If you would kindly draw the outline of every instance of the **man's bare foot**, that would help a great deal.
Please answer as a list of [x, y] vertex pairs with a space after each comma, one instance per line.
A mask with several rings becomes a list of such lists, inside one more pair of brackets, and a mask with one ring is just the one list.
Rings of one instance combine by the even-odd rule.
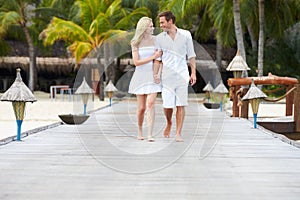
[[180, 135], [176, 135], [175, 138], [176, 142], [183, 142], [184, 140], [183, 139]]
[[169, 138], [170, 137], [171, 125], [173, 124], [167, 124], [166, 128], [164, 130], [164, 136], [165, 138]]
[[164, 131], [164, 136], [165, 138], [169, 138], [170, 136], [170, 128], [168, 128], [166, 127]]
[[148, 141], [151, 142], [155, 142], [155, 139], [152, 137], [148, 137]]

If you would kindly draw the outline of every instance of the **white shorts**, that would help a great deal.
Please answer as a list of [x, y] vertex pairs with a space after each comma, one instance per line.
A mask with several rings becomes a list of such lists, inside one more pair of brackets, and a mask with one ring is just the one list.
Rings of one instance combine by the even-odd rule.
[[168, 83], [162, 81], [162, 93], [163, 107], [166, 108], [173, 108], [176, 106], [188, 106], [188, 84], [185, 82], [175, 81], [171, 81]]

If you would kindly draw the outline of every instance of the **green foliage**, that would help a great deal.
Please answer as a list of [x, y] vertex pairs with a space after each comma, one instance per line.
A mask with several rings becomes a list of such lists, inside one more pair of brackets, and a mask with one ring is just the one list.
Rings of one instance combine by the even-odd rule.
[[292, 39], [287, 36], [282, 39], [279, 39], [275, 41], [270, 45], [265, 48], [265, 61], [264, 70], [264, 74], [267, 74], [269, 72], [276, 75], [283, 76], [295, 77], [296, 78], [300, 81], [300, 55], [299, 51], [300, 47], [300, 38], [298, 34], [298, 38], [295, 40]]
[[131, 29], [137, 22], [139, 18], [148, 14], [148, 10], [144, 8], [140, 8], [132, 10], [121, 7], [121, 0], [110, 1], [108, 0], [77, 0], [75, 3], [76, 6], [71, 8], [79, 12], [79, 19], [75, 19], [80, 23], [78, 24], [74, 23], [74, 22], [61, 19], [54, 17], [50, 24], [48, 26], [40, 35], [44, 40], [44, 45], [50, 45], [59, 40], [63, 40], [70, 43], [69, 49], [75, 57], [77, 63], [95, 48], [97, 48], [102, 45], [103, 41], [114, 35], [119, 33], [123, 30]]
[[1, 45], [0, 52], [0, 56], [5, 56], [9, 53], [10, 49], [10, 46], [2, 39], [0, 39], [0, 47]]
[[285, 95], [286, 92], [285, 87], [284, 89], [282, 85], [264, 85], [262, 89], [263, 92], [269, 97], [273, 97], [277, 98], [281, 96]]

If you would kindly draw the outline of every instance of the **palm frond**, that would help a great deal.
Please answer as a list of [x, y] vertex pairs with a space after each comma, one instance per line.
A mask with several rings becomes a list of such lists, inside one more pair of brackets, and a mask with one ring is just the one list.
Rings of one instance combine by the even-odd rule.
[[[103, 9], [101, 5], [101, 2], [103, 1], [95, 0], [77, 0], [76, 3], [78, 6], [80, 13], [80, 19], [84, 29], [88, 31], [89, 27], [93, 20], [95, 20], [97, 16], [101, 11]], [[104, 9], [105, 11], [105, 8]]]
[[1, 12], [0, 15], [0, 35], [2, 35], [6, 33], [10, 26], [15, 25], [19, 25], [24, 23], [23, 19], [22, 18], [17, 12], [13, 11], [8, 11], [10, 12]]
[[140, 8], [138, 8], [136, 9], [128, 15], [127, 15], [120, 20], [114, 25], [114, 29], [122, 29], [120, 30], [133, 29], [136, 25], [136, 24], [141, 17], [145, 16], [149, 16], [150, 14], [150, 13], [148, 9], [144, 7]]
[[61, 39], [65, 41], [73, 42], [78, 41], [90, 41], [92, 40], [89, 36], [85, 30], [78, 25], [70, 21], [67, 21], [54, 17], [51, 22], [45, 30], [40, 34], [40, 38], [44, 38], [44, 45], [50, 45], [54, 43], [56, 41]]
[[110, 22], [103, 13], [100, 13], [95, 20], [91, 23], [89, 31], [89, 35], [92, 37], [97, 37], [100, 33], [105, 32], [110, 30], [111, 26]]
[[75, 60], [77, 64], [84, 58], [89, 54], [94, 47], [90, 44], [92, 43], [84, 42], [77, 41], [68, 47], [69, 49], [72, 53], [75, 58]]

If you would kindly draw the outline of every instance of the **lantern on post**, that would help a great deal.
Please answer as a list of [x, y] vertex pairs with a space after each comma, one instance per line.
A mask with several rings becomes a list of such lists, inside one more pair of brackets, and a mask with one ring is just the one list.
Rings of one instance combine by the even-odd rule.
[[250, 69], [247, 64], [243, 58], [240, 54], [239, 50], [238, 50], [236, 55], [233, 59], [229, 64], [227, 68], [225, 69], [228, 71], [233, 71], [234, 78], [241, 78], [242, 74], [243, 71], [246, 70], [250, 70]]
[[207, 84], [203, 89], [204, 92], [205, 90], [206, 94], [206, 98], [208, 99], [208, 104], [210, 100], [210, 91], [211, 93], [214, 89], [210, 83], [210, 82], [209, 80]]
[[251, 105], [253, 114], [254, 122], [254, 128], [256, 128], [257, 115], [260, 101], [261, 97], [262, 98], [268, 97], [254, 84], [254, 80], [252, 78], [252, 81], [251, 86], [246, 94], [242, 99], [243, 100], [249, 100]]
[[112, 100], [113, 92], [114, 92], [118, 91], [116, 87], [114, 85], [111, 80], [110, 80], [108, 84], [105, 88], [104, 91], [106, 91], [108, 96], [110, 100], [110, 107], [112, 104]]
[[84, 113], [82, 114], [86, 115], [86, 110], [88, 99], [90, 94], [94, 94], [94, 90], [88, 85], [85, 79], [85, 77], [83, 77], [83, 80], [81, 84], [75, 92], [75, 94], [79, 94], [81, 95], [84, 106]]
[[223, 83], [223, 82], [221, 79], [220, 82], [218, 86], [213, 90], [214, 93], [218, 93], [219, 94], [220, 102], [220, 109], [222, 112], [223, 101], [224, 95], [229, 92], [228, 90]]
[[21, 128], [24, 117], [25, 107], [26, 102], [33, 102], [37, 101], [33, 94], [30, 90], [24, 83], [22, 80], [21, 74], [20, 73], [21, 69], [19, 67], [16, 74], [16, 78], [14, 82], [9, 89], [5, 92], [1, 98], [1, 101], [8, 101], [12, 102], [12, 104], [14, 111], [16, 119], [17, 125], [17, 141], [21, 141]]

